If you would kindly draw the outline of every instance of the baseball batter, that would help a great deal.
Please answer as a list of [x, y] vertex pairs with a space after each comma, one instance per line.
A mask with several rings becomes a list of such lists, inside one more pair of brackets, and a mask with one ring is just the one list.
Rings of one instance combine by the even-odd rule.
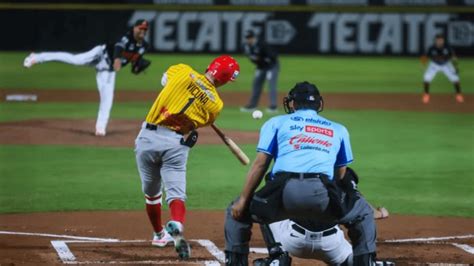
[[449, 80], [453, 83], [455, 91], [455, 98], [457, 102], [462, 103], [464, 102], [464, 98], [461, 91], [460, 82], [457, 67], [456, 68], [457, 60], [454, 51], [450, 46], [446, 45], [445, 40], [443, 35], [437, 35], [435, 39], [435, 44], [428, 49], [427, 53], [424, 58], [429, 58], [430, 60], [429, 64], [424, 74], [424, 93], [422, 98], [422, 102], [426, 104], [430, 102], [430, 96], [429, 92], [430, 88], [430, 84], [438, 72], [444, 73]]
[[99, 108], [96, 122], [95, 131], [95, 136], [105, 136], [113, 102], [116, 72], [131, 62], [132, 64], [132, 72], [137, 75], [149, 66], [150, 62], [142, 57], [149, 48], [149, 44], [144, 40], [149, 24], [146, 20], [140, 19], [134, 23], [133, 28], [128, 32], [117, 42], [113, 44], [104, 44], [98, 45], [89, 51], [83, 53], [75, 54], [64, 52], [54, 52], [32, 53], [24, 59], [24, 67], [30, 68], [34, 65], [52, 61], [56, 61], [74, 65], [95, 67], [96, 71], [96, 80], [100, 98]]
[[[146, 203], [146, 211], [154, 231], [154, 235], [151, 245], [163, 247], [173, 241], [180, 258], [187, 259], [190, 255], [190, 247], [183, 235], [185, 216], [186, 184], [186, 166], [189, 150], [197, 141], [197, 129], [213, 123], [223, 107], [223, 103], [217, 92], [216, 88], [236, 79], [240, 70], [239, 66], [236, 60], [229, 56], [224, 55], [213, 60], [208, 67], [204, 75], [197, 72], [187, 65], [181, 64], [171, 66], [164, 74], [161, 82], [164, 87], [156, 99], [148, 114], [136, 139], [135, 151], [137, 165], [141, 180]], [[162, 189], [166, 194], [166, 201], [170, 209], [171, 219], [163, 229], [161, 217]]]
[[[316, 86], [307, 82], [297, 83], [285, 99], [285, 108], [289, 114], [274, 117], [266, 122], [261, 129], [256, 158], [247, 176], [246, 182], [239, 198], [231, 204], [227, 210], [225, 225], [225, 249], [227, 265], [247, 265], [252, 222], [256, 221], [264, 225], [285, 219], [300, 220], [316, 220], [323, 224], [345, 224], [353, 245], [353, 265], [371, 265], [375, 259], [376, 245], [376, 230], [372, 208], [352, 184], [354, 179], [354, 173], [346, 167], [353, 159], [348, 131], [344, 126], [323, 117], [318, 114], [323, 108], [322, 98]], [[261, 190], [254, 192], [262, 180], [272, 161], [274, 161], [269, 180]], [[280, 265], [287, 265], [286, 255], [278, 251], [274, 253], [269, 247], [271, 258], [278, 258]]]

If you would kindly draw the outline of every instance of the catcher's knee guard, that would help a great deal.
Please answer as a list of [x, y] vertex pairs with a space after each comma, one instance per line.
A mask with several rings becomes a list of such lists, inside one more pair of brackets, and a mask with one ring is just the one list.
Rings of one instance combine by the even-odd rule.
[[228, 251], [225, 251], [225, 265], [228, 266], [248, 266], [248, 254], [237, 253]]
[[281, 252], [283, 253], [279, 253], [279, 255], [275, 256], [276, 255], [272, 255], [268, 256], [270, 257], [257, 259], [253, 261], [253, 266], [268, 266], [272, 265], [289, 266], [291, 265], [292, 259], [289, 255], [288, 252]]

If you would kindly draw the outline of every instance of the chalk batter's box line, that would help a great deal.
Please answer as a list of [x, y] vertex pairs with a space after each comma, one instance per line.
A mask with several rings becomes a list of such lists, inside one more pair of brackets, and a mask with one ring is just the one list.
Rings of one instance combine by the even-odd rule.
[[123, 240], [109, 239], [104, 241], [98, 240], [91, 241], [89, 240], [55, 240], [51, 241], [52, 246], [56, 251], [61, 261], [65, 264], [170, 264], [174, 264], [178, 263], [183, 264], [194, 264], [210, 266], [219, 265], [222, 263], [224, 263], [225, 257], [224, 253], [211, 241], [206, 239], [194, 239], [189, 241], [195, 242], [199, 244], [205, 248], [205, 249], [218, 260], [194, 261], [185, 262], [183, 261], [78, 261], [71, 250], [67, 244], [70, 243], [138, 243], [149, 242], [149, 240]]
[[458, 240], [474, 238], [474, 234], [469, 234], [467, 235], [458, 236], [436, 237], [423, 238], [401, 239], [397, 239], [381, 241], [381, 243], [388, 244], [411, 244], [416, 243], [432, 245], [451, 245], [464, 251], [474, 256], [474, 247], [467, 244], [464, 244], [452, 242], [447, 242], [450, 240]]
[[426, 242], [430, 242], [448, 240], [454, 240], [465, 239], [474, 238], [474, 234], [470, 234], [466, 235], [456, 236], [436, 237], [419, 238], [401, 239], [396, 239], [380, 241], [383, 243], [401, 243], [420, 242], [424, 243]]
[[[11, 235], [36, 236], [56, 238], [65, 238], [70, 240], [56, 240], [50, 241], [60, 257], [62, 253], [64, 260], [62, 258], [63, 263], [70, 264], [93, 264], [108, 263], [106, 262], [79, 262], [75, 261], [75, 258], [66, 243], [117, 243], [146, 242], [150, 240], [122, 240], [110, 238], [80, 237], [82, 236], [63, 235], [40, 233], [5, 231], [0, 231], [0, 234]], [[474, 255], [474, 247], [469, 245], [450, 242], [446, 242], [446, 240], [454, 240], [474, 238], [474, 234], [467, 234], [469, 235], [440, 237], [419, 238], [403, 239], [396, 239], [380, 241], [380, 243], [394, 244], [399, 243], [412, 243], [435, 244], [450, 244], [466, 252]], [[191, 240], [197, 242], [208, 250], [219, 261], [203, 261], [204, 265], [220, 265], [219, 262], [224, 263], [225, 259], [224, 253], [210, 240], [201, 239], [199, 240]], [[133, 262], [127, 262], [113, 261], [109, 264], [114, 264], [135, 263]], [[252, 251], [259, 253], [263, 253], [264, 249], [256, 248], [252, 249]], [[153, 261], [154, 264], [166, 264], [171, 262], [163, 262]], [[142, 261], [140, 262], [134, 262], [138, 264], [147, 262]]]
[[151, 261], [84, 261], [66, 262], [62, 262], [65, 264], [74, 265], [101, 264], [108, 264], [137, 264], [141, 265], [145, 264], [162, 265], [176, 264], [197, 265], [215, 266], [219, 266], [222, 264], [217, 261], [211, 261], [213, 260], [205, 261], [194, 262], [174, 261], [153, 261], [149, 260]]

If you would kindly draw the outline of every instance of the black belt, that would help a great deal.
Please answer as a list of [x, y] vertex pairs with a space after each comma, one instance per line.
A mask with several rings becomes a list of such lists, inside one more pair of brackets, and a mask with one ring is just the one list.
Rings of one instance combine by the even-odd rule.
[[[146, 123], [146, 127], [145, 127], [146, 129], [154, 131], [158, 129], [159, 126], [154, 124]], [[182, 135], [184, 135], [181, 132], [175, 131], [177, 134]], [[175, 130], [169, 129], [173, 131]]]
[[285, 176], [291, 178], [301, 179], [320, 178], [324, 177], [328, 178], [328, 176], [322, 173], [303, 173], [285, 172], [279, 172], [274, 175], [277, 177], [281, 175], [281, 176]]
[[[307, 230], [304, 228], [295, 223], [293, 223], [292, 226], [293, 229], [299, 233], [303, 235], [305, 235]], [[330, 229], [322, 232], [322, 233], [323, 238], [324, 236], [328, 236], [336, 233], [337, 231], [338, 230], [334, 227]], [[321, 232], [312, 232], [314, 233], [321, 233]], [[309, 231], [311, 232], [313, 231]]]
[[157, 130], [158, 126], [156, 125], [147, 123], [146, 125], [146, 129], [153, 130], [153, 131]]

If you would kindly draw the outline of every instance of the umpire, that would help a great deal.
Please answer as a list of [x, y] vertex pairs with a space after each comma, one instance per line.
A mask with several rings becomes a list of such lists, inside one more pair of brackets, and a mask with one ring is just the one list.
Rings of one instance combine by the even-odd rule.
[[[346, 166], [352, 162], [353, 158], [348, 131], [344, 126], [319, 115], [323, 108], [323, 100], [316, 86], [306, 81], [295, 85], [284, 100], [285, 111], [289, 114], [274, 117], [267, 121], [261, 128], [256, 158], [248, 174], [240, 197], [230, 205], [226, 212], [225, 231], [225, 248], [227, 265], [248, 265], [249, 242], [251, 235], [251, 228], [254, 221], [264, 224], [286, 219], [316, 219], [322, 223], [337, 223], [346, 225], [353, 247], [353, 265], [371, 265], [375, 259], [376, 245], [376, 228], [371, 207], [355, 188], [353, 184], [357, 179], [355, 173]], [[270, 166], [273, 159], [274, 163], [265, 186], [254, 194]], [[277, 252], [272, 254], [272, 250], [269, 246], [270, 256], [278, 258], [287, 254]], [[279, 259], [280, 265], [288, 265], [288, 259]], [[264, 238], [268, 244], [269, 236], [264, 233]]]
[[257, 107], [262, 91], [265, 79], [267, 79], [269, 84], [269, 90], [270, 104], [266, 111], [273, 112], [277, 112], [277, 82], [279, 71], [279, 65], [276, 52], [260, 39], [257, 39], [257, 37], [253, 31], [250, 30], [245, 33], [244, 52], [256, 66], [255, 74], [252, 86], [252, 95], [248, 104], [240, 109], [243, 111], [252, 111]]

